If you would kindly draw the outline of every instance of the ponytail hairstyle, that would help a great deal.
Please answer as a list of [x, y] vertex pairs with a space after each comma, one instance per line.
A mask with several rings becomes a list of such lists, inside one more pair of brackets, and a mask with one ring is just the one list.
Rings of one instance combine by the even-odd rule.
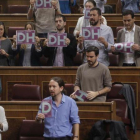
[[67, 91], [65, 89], [65, 84], [62, 78], [58, 77], [54, 77], [50, 79], [53, 80], [58, 83], [59, 87], [62, 87], [63, 85], [63, 89], [62, 93], [67, 94]]

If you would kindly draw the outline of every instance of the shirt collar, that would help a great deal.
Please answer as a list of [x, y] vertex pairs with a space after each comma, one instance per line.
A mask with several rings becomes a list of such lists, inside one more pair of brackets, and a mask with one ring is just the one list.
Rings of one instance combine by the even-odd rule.
[[[62, 93], [61, 105], [63, 103], [65, 103], [65, 98], [66, 98], [64, 94]], [[53, 103], [55, 103], [55, 100], [54, 102], [51, 96], [51, 98]]]
[[132, 30], [131, 31], [127, 31], [125, 27], [124, 30], [126, 32], [135, 32], [135, 23], [134, 26]]

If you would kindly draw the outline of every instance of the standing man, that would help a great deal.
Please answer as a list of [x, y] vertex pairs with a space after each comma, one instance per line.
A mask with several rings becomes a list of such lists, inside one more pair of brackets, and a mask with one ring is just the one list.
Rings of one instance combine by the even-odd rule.
[[[75, 38], [72, 34], [67, 33], [67, 36], [66, 41], [67, 47], [48, 47], [47, 44], [48, 40], [49, 41], [47, 38], [44, 42], [44, 56], [48, 58], [48, 60], [47, 65], [50, 66], [72, 66], [74, 65], [73, 60], [73, 59], [76, 55], [77, 51], [77, 42]], [[64, 16], [65, 15], [56, 15], [55, 20], [55, 22], [58, 34], [59, 33], [65, 33], [66, 19]]]
[[[44, 120], [44, 124], [45, 126], [44, 131], [44, 135], [43, 135], [45, 139], [46, 140], [79, 140], [79, 124], [80, 122], [78, 114], [78, 108], [74, 100], [64, 94], [64, 81], [59, 77], [54, 77], [50, 80], [49, 85], [50, 97], [45, 98], [43, 101], [48, 100], [52, 100], [52, 117], [45, 118], [45, 116], [42, 112], [42, 105], [40, 105], [38, 113], [36, 119], [37, 121], [41, 121]], [[73, 135], [72, 132], [72, 127], [73, 129]], [[72, 139], [71, 138], [72, 136]]]
[[126, 10], [122, 13], [123, 17], [123, 20], [124, 28], [118, 31], [117, 36], [117, 41], [115, 42], [119, 43], [128, 42], [128, 43], [130, 42], [134, 42], [134, 46], [133, 44], [132, 49], [135, 52], [133, 53], [121, 53], [115, 52], [115, 48], [113, 45], [111, 48], [113, 53], [115, 54], [119, 54], [119, 66], [140, 66], [140, 27], [136, 25], [135, 25], [134, 21], [135, 22], [134, 12], [130, 10]]
[[[105, 102], [106, 100], [106, 93], [110, 91], [111, 89], [112, 84], [111, 81], [112, 80], [109, 69], [106, 66], [99, 62], [98, 61], [97, 59], [99, 55], [99, 50], [97, 47], [91, 46], [87, 48], [86, 53], [87, 63], [83, 64], [84, 65], [79, 66], [77, 71], [75, 84], [74, 91], [81, 90], [87, 93], [87, 99], [88, 99], [94, 102]], [[76, 99], [75, 92], [69, 96], [71, 96], [71, 97], [75, 99], [75, 97]]]
[[[112, 30], [109, 26], [101, 24], [101, 10], [98, 8], [92, 8], [90, 11], [90, 26], [93, 27], [100, 27], [100, 35], [98, 39], [99, 40], [92, 40], [84, 41], [84, 38], [82, 36], [78, 38], [79, 42], [77, 48], [79, 52], [83, 52], [84, 53], [86, 49], [90, 46], [95, 46], [99, 48], [99, 53], [98, 60], [99, 62], [105, 64], [103, 65], [109, 66], [109, 60], [108, 53], [111, 49], [111, 47], [114, 43], [114, 38]], [[85, 55], [83, 62], [83, 63], [87, 62], [86, 57]]]
[[[79, 34], [82, 33], [82, 27], [85, 27], [90, 25], [89, 19], [84, 19], [84, 16], [83, 16], [79, 18], [76, 26], [74, 32], [74, 36], [80, 37], [79, 36]], [[96, 4], [94, 0], [87, 0], [85, 3], [84, 7], [87, 9], [91, 9], [96, 7]], [[101, 21], [102, 19], [101, 23], [105, 25], [107, 25], [107, 21], [106, 21], [105, 17], [102, 16]]]
[[38, 34], [38, 37], [43, 38], [47, 37], [47, 33], [50, 32], [55, 32], [56, 30], [55, 23], [55, 19], [54, 21], [55, 15], [56, 15], [61, 13], [59, 3], [59, 1], [57, 0], [52, 1], [52, 8], [40, 8], [36, 9], [35, 4], [36, 0], [30, 0], [30, 6], [27, 16], [28, 19], [30, 19], [34, 17], [36, 26], [36, 30]]

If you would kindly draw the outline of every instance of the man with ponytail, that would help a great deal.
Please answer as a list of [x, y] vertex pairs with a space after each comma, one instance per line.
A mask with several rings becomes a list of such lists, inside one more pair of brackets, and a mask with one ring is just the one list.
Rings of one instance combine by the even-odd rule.
[[[54, 77], [50, 79], [49, 86], [50, 96], [44, 99], [43, 101], [48, 100], [52, 100], [52, 116], [50, 117], [45, 117], [45, 116], [42, 112], [42, 105], [39, 106], [39, 110], [37, 115], [36, 120], [40, 122], [44, 121], [45, 128], [43, 137], [44, 135], [45, 140], [71, 140], [72, 137], [72, 140], [79, 140], [79, 124], [80, 122], [78, 114], [78, 108], [75, 101], [69, 97], [64, 94], [65, 92], [64, 88], [65, 86], [64, 81], [59, 77]], [[73, 135], [72, 132], [72, 127], [73, 129]]]

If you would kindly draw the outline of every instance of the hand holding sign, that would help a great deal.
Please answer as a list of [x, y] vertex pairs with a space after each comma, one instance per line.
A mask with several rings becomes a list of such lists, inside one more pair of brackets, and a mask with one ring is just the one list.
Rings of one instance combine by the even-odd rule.
[[41, 120], [45, 119], [45, 115], [43, 113], [39, 113], [37, 116], [37, 120]]
[[87, 99], [91, 100], [98, 96], [100, 94], [97, 92], [91, 91], [87, 91], [88, 95], [87, 93]]
[[30, 0], [31, 9], [32, 8], [33, 8], [36, 1], [37, 0]]
[[132, 42], [128, 43], [118, 43], [114, 44], [115, 49], [117, 52], [126, 53], [133, 53], [132, 46], [135, 44]]
[[51, 99], [49, 100], [43, 100], [42, 103], [42, 112], [45, 116], [46, 117], [52, 117], [52, 100]]
[[70, 43], [70, 39], [68, 38], [66, 38], [65, 41], [67, 45], [67, 47]]
[[134, 44], [132, 47], [132, 51], [133, 49], [134, 51], [139, 50], [140, 52], [140, 46], [138, 44]]

